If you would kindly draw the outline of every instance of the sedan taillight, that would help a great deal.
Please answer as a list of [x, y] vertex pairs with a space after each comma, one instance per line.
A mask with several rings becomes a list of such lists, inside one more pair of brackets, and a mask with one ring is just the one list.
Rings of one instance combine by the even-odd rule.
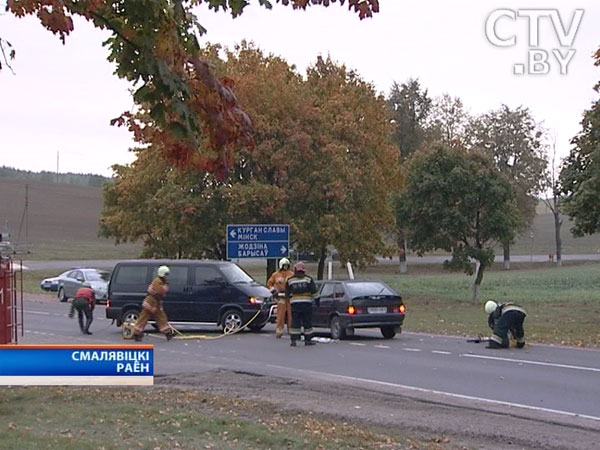
[[352, 315], [356, 314], [357, 310], [356, 309], [353, 305], [349, 305], [347, 308], [347, 313], [351, 315]]

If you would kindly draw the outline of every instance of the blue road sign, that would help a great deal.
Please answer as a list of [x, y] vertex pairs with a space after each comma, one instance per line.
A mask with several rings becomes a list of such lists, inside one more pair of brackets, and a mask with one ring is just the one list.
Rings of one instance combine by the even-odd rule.
[[289, 225], [273, 224], [268, 224], [264, 225], [227, 225], [227, 259], [250, 258], [260, 258], [273, 259], [287, 257], [289, 253]]

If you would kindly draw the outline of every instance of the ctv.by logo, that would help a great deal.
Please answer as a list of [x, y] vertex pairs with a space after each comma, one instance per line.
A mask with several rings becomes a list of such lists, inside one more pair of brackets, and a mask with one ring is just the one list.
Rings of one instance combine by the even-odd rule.
[[[571, 16], [570, 22], [566, 28], [565, 23], [557, 9], [496, 9], [488, 17], [485, 24], [485, 31], [487, 39], [492, 45], [499, 47], [514, 47], [517, 43], [516, 34], [502, 33], [502, 26], [506, 26], [506, 21], [516, 22], [521, 17], [527, 24], [528, 46], [527, 59], [524, 64], [520, 63], [514, 64], [513, 69], [514, 74], [519, 75], [529, 74], [544, 75], [548, 74], [555, 62], [559, 65], [560, 75], [567, 75], [568, 67], [577, 51], [572, 47], [584, 14], [584, 9], [576, 9]], [[540, 24], [550, 22], [555, 35], [561, 48], [541, 48], [540, 37]]]

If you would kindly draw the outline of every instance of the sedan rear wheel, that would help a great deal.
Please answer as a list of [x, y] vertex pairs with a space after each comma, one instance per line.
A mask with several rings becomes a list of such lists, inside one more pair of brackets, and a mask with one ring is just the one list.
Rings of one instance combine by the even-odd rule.
[[339, 316], [334, 316], [331, 320], [330, 322], [331, 338], [336, 340], [340, 339], [344, 339], [346, 336], [346, 330], [342, 327], [341, 322]]
[[396, 334], [396, 328], [393, 326], [384, 326], [380, 328], [382, 334], [385, 339], [393, 339]]

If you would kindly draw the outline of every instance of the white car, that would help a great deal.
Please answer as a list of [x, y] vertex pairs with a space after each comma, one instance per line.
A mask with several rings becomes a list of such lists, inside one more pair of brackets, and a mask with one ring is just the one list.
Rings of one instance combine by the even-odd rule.
[[110, 272], [103, 270], [88, 268], [79, 268], [67, 272], [60, 275], [58, 281], [58, 297], [61, 302], [65, 302], [70, 298], [74, 298], [76, 291], [86, 283], [93, 289], [97, 303], [106, 303], [107, 295], [108, 282], [110, 278]]

